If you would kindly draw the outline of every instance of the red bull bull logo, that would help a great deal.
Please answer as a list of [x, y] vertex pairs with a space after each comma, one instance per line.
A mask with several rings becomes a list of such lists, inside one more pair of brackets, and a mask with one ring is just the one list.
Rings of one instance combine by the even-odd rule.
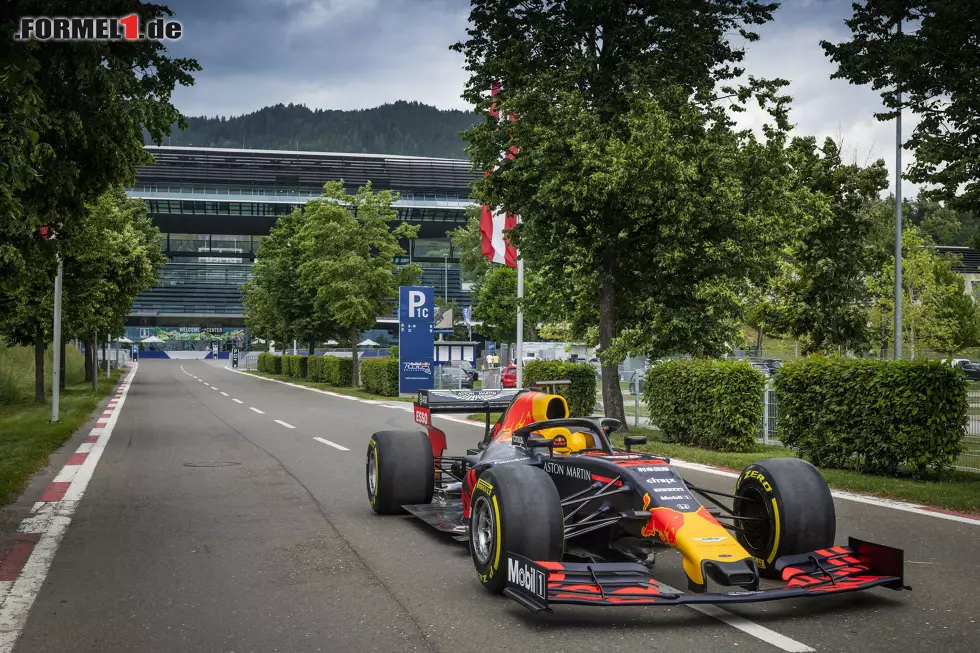
[[[676, 543], [678, 530], [684, 525], [684, 514], [673, 509], [662, 507], [650, 508], [651, 516], [641, 530], [641, 534], [645, 537], [658, 536], [665, 544], [672, 545]], [[650, 494], [644, 494], [644, 510], [648, 509], [650, 502]]]

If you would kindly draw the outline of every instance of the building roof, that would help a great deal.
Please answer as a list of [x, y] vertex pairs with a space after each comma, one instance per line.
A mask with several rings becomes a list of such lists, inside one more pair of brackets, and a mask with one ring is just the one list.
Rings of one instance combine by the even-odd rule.
[[155, 163], [139, 167], [137, 185], [180, 184], [203, 186], [254, 186], [320, 189], [326, 181], [343, 179], [346, 186], [353, 188], [371, 182], [375, 189], [417, 192], [444, 193], [466, 197], [469, 193], [468, 184], [480, 176], [466, 160], [389, 155], [193, 147], [146, 146], [145, 150], [154, 156]]
[[937, 246], [936, 249], [939, 253], [947, 255], [954, 255], [960, 259], [952, 265], [952, 269], [961, 273], [973, 273], [980, 272], [980, 251], [972, 249], [968, 247], [954, 246]]

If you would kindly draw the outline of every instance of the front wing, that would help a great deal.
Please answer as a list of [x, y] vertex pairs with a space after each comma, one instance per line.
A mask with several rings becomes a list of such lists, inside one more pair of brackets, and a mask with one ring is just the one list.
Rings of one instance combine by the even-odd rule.
[[532, 561], [511, 553], [508, 565], [508, 583], [504, 593], [532, 611], [551, 611], [552, 604], [567, 604], [613, 606], [634, 605], [671, 605], [701, 603], [732, 603], [757, 602], [849, 592], [881, 586], [897, 590], [910, 589], [904, 585], [903, 554], [901, 550], [850, 538], [848, 545], [777, 559], [775, 568], [781, 571], [786, 587], [766, 590], [744, 590], [710, 594], [684, 594], [660, 585], [643, 565], [631, 563], [569, 563]]

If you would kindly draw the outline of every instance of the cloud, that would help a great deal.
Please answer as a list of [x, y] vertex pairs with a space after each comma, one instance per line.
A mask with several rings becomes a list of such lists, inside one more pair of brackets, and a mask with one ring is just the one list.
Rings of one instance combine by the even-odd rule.
[[[302, 103], [314, 108], [350, 109], [371, 107], [397, 100], [415, 100], [442, 108], [469, 109], [460, 96], [466, 77], [462, 56], [449, 50], [448, 45], [464, 38], [469, 10], [468, 0], [170, 0], [168, 4], [184, 25], [185, 36], [169, 48], [174, 56], [195, 57], [204, 67], [194, 87], [175, 91], [175, 104], [187, 115], [237, 115], [278, 103]], [[780, 77], [792, 80], [788, 92], [795, 97], [791, 117], [800, 135], [842, 137], [847, 154], [861, 164], [883, 157], [893, 173], [895, 124], [878, 122], [872, 115], [883, 108], [875, 91], [830, 78], [835, 68], [818, 44], [823, 39], [839, 42], [848, 39], [849, 31], [843, 21], [851, 15], [851, 0], [785, 0], [774, 21], [758, 30], [762, 40], [749, 45], [745, 66], [750, 73], [762, 77]], [[740, 118], [743, 125], [758, 127], [766, 117], [752, 108]], [[914, 185], [904, 182], [904, 194], [915, 194]], [[904, 133], [909, 134], [914, 124], [907, 114]], [[905, 165], [911, 161], [911, 153], [904, 152]]]

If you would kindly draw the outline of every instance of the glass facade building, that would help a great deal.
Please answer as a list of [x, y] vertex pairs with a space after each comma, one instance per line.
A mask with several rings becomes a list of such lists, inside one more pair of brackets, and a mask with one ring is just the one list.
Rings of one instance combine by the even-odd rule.
[[[137, 297], [127, 323], [130, 338], [134, 340], [157, 334], [188, 340], [187, 348], [196, 348], [202, 339], [245, 338], [241, 286], [248, 278], [259, 246], [279, 217], [301, 208], [311, 199], [319, 197], [326, 182], [342, 180], [351, 192], [370, 182], [373, 189], [398, 191], [400, 198], [395, 205], [400, 219], [420, 227], [418, 239], [401, 243], [406, 253], [397, 264], [415, 263], [423, 267], [423, 284], [435, 287], [437, 297], [445, 296], [463, 306], [471, 304], [470, 294], [463, 289], [458, 257], [447, 233], [466, 223], [470, 206], [469, 184], [480, 176], [463, 160], [384, 155], [147, 146], [156, 162], [142, 167], [128, 195], [145, 201], [151, 218], [163, 234], [162, 248], [169, 260], [160, 274], [160, 285]], [[378, 328], [392, 328], [397, 321], [392, 314], [379, 316]]]

